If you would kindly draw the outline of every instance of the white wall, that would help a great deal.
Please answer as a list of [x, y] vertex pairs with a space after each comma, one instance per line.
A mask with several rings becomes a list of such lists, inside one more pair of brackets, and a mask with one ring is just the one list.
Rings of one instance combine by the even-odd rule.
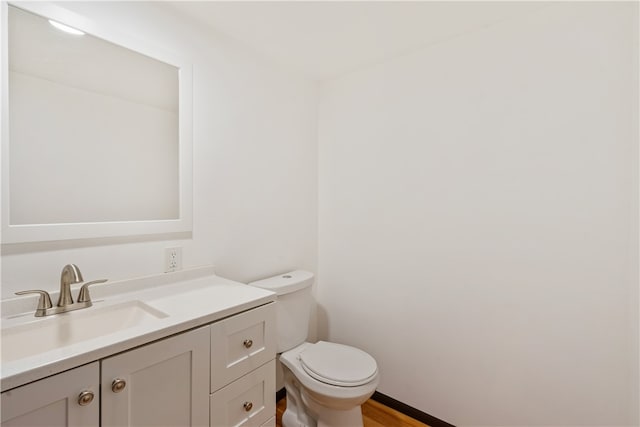
[[[214, 263], [220, 275], [242, 281], [250, 281], [295, 268], [315, 269], [316, 256], [317, 178], [317, 88], [315, 83], [276, 67], [252, 52], [202, 28], [159, 3], [129, 2], [62, 2], [61, 6], [76, 11], [99, 23], [133, 35], [145, 41], [192, 58], [194, 93], [194, 225], [192, 238], [177, 240], [135, 238], [17, 245], [2, 245], [2, 298], [11, 297], [16, 290], [39, 288], [53, 291], [58, 289], [60, 269], [67, 263], [77, 263], [87, 280], [99, 278], [120, 279], [163, 272], [165, 247], [182, 246], [184, 267]], [[60, 173], [72, 172], [71, 165], [64, 165]]]
[[505, 22], [327, 82], [321, 93], [319, 133], [319, 336], [362, 347], [377, 359], [383, 376], [378, 391], [456, 425], [617, 425], [638, 423], [637, 343], [638, 281], [638, 130], [637, 3], [556, 3], [516, 21]]

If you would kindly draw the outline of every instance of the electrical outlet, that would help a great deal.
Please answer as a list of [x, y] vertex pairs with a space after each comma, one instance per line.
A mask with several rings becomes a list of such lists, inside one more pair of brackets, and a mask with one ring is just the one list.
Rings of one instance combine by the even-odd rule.
[[173, 248], [165, 248], [165, 272], [171, 272], [182, 269], [182, 247], [175, 247]]

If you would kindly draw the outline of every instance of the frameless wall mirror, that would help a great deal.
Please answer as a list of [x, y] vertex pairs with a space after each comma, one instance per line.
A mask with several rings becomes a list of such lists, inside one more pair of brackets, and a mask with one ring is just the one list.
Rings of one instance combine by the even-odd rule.
[[3, 88], [8, 95], [3, 98], [3, 176], [2, 201], [3, 243], [30, 242], [191, 231], [191, 76], [189, 67], [162, 52], [97, 25], [60, 7], [45, 3], [22, 3], [11, 5], [3, 4], [3, 19], [8, 29], [3, 38]]

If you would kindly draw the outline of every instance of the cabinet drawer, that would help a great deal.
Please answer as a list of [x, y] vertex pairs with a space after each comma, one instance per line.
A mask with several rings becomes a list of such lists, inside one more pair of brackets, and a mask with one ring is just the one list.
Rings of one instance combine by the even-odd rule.
[[225, 427], [234, 426], [259, 427], [267, 423], [275, 414], [275, 359], [230, 384], [210, 396], [210, 427]]
[[243, 375], [259, 367], [275, 357], [275, 302], [263, 306], [212, 324], [211, 329], [211, 392], [218, 390]]

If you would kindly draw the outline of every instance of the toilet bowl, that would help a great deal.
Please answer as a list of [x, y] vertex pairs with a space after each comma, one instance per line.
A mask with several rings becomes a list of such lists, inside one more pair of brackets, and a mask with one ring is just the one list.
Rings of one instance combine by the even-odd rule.
[[314, 344], [306, 342], [282, 354], [279, 359], [285, 368], [285, 387], [287, 391], [287, 408], [283, 417], [283, 427], [304, 426], [357, 426], [362, 425], [361, 405], [374, 393], [379, 381], [377, 365], [374, 359], [362, 350], [344, 345], [321, 341]]
[[364, 351], [347, 345], [321, 341], [314, 343], [306, 342], [311, 306], [311, 286], [313, 282], [313, 273], [297, 270], [283, 275], [250, 283], [250, 285], [272, 290], [278, 294], [276, 305], [276, 323], [279, 358], [284, 370], [284, 384], [287, 395], [287, 406], [282, 419], [284, 427], [358, 427], [363, 425], [362, 420], [361, 405], [374, 393], [379, 381], [379, 373], [375, 359]]

